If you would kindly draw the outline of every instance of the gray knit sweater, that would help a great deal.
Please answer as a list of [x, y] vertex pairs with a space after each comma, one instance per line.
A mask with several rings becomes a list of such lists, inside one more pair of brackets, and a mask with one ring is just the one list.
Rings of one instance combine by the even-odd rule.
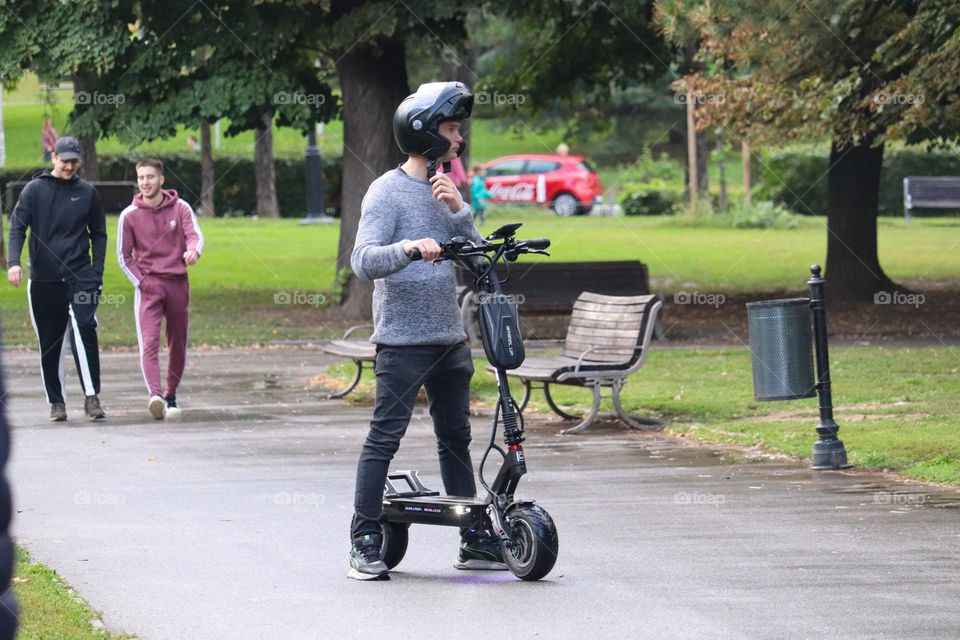
[[452, 345], [466, 340], [456, 296], [456, 282], [453, 262], [436, 263], [411, 260], [402, 249], [404, 242], [429, 237], [442, 244], [455, 236], [463, 236], [474, 241], [483, 240], [473, 223], [472, 211], [466, 203], [461, 211], [452, 214], [447, 204], [434, 200], [430, 183], [410, 177], [398, 168], [384, 174], [372, 183], [362, 202], [360, 223], [351, 260], [352, 269], [359, 278], [374, 281], [373, 306], [374, 332], [370, 339], [372, 343], [390, 345]]

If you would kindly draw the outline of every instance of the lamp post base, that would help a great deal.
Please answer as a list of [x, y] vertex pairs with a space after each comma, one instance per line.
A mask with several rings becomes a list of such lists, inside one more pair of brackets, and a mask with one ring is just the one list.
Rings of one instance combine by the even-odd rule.
[[812, 457], [811, 468], [815, 470], [834, 470], [850, 468], [852, 465], [848, 463], [846, 450], [842, 441], [838, 439], [831, 439], [825, 440], [821, 439], [814, 443]]

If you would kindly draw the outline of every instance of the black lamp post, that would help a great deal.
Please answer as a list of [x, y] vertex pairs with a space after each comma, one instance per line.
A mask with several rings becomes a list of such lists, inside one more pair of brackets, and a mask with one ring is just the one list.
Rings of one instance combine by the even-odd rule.
[[305, 160], [306, 186], [306, 217], [300, 220], [300, 224], [328, 223], [334, 220], [326, 214], [324, 202], [324, 189], [322, 161], [317, 141], [315, 124], [308, 131], [308, 142]]
[[813, 446], [812, 469], [824, 470], [847, 468], [851, 466], [847, 461], [847, 455], [844, 444], [837, 436], [839, 428], [833, 417], [832, 398], [830, 376], [825, 303], [823, 290], [825, 281], [821, 276], [821, 266], [816, 264], [811, 266], [812, 277], [808, 282], [810, 289], [810, 307], [813, 313], [814, 335], [816, 350], [817, 388], [819, 399], [820, 422], [816, 429], [819, 438]]

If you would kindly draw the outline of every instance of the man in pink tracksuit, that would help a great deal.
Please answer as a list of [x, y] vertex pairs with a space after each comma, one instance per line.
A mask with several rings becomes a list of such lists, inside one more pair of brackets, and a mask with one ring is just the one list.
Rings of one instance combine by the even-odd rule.
[[[177, 419], [182, 415], [176, 399], [177, 388], [184, 371], [188, 330], [189, 286], [186, 267], [197, 262], [203, 250], [204, 241], [193, 209], [172, 190], [161, 189], [164, 182], [163, 164], [159, 159], [147, 158], [136, 164], [139, 193], [119, 217], [116, 251], [121, 268], [135, 287], [135, 316], [142, 370], [150, 396], [147, 408], [155, 419]], [[166, 318], [166, 333], [169, 356], [166, 388], [162, 390], [159, 357], [160, 326], [162, 318]]]

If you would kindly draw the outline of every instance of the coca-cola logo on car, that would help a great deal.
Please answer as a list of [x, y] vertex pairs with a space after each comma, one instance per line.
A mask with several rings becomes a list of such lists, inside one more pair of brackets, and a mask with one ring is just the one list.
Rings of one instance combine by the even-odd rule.
[[531, 183], [520, 183], [513, 185], [508, 185], [493, 184], [489, 189], [495, 199], [507, 201], [533, 201], [535, 193], [535, 185]]

